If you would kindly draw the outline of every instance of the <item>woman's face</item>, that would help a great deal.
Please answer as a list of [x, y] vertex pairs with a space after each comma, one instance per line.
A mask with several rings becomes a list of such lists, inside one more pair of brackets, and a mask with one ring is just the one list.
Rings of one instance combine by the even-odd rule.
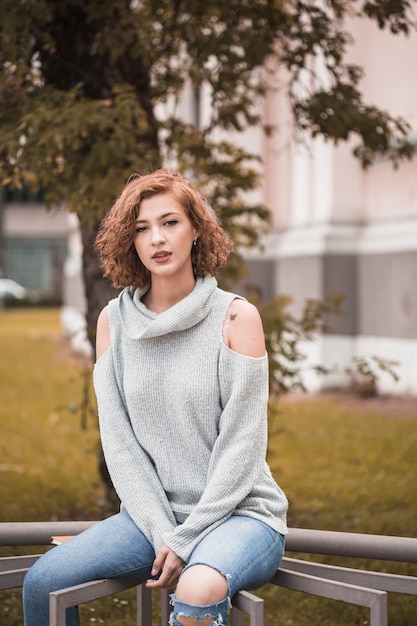
[[188, 278], [192, 272], [191, 252], [193, 241], [198, 235], [181, 204], [169, 194], [162, 193], [142, 200], [136, 222], [134, 244], [137, 253], [141, 261], [153, 276], [173, 277], [177, 280], [183, 276]]

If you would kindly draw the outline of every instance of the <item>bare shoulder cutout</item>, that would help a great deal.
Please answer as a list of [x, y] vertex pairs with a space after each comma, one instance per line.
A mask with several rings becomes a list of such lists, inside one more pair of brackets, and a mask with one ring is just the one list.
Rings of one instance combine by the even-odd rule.
[[261, 319], [258, 311], [256, 307], [244, 299], [235, 298], [232, 302], [227, 311], [223, 326], [223, 341], [230, 349], [240, 354], [255, 357], [262, 357], [266, 353], [264, 333]]
[[101, 311], [97, 322], [96, 337], [96, 360], [98, 360], [109, 348], [111, 344], [110, 333], [109, 319], [108, 310], [108, 305]]

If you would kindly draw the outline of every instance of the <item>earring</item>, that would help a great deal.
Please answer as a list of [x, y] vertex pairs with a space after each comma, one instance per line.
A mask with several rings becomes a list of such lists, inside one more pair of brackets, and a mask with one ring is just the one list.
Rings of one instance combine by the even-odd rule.
[[196, 237], [193, 242], [193, 245], [196, 246], [197, 242], [197, 237]]

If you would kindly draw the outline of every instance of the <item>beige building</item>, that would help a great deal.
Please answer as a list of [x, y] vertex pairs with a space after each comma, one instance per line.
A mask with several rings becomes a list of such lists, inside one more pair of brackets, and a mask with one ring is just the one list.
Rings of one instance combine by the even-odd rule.
[[[394, 170], [390, 162], [380, 159], [365, 172], [351, 153], [354, 142], [336, 147], [318, 139], [303, 145], [294, 141], [288, 104], [283, 95], [270, 96], [266, 104], [265, 117], [279, 129], [271, 139], [259, 140], [264, 161], [263, 201], [272, 210], [273, 226], [262, 251], [253, 251], [250, 257], [252, 280], [259, 284], [266, 297], [279, 293], [293, 296], [299, 308], [306, 297], [324, 299], [331, 294], [343, 293], [345, 297], [345, 315], [334, 321], [332, 333], [321, 337], [310, 347], [311, 361], [330, 366], [337, 362], [341, 367], [350, 363], [353, 357], [375, 355], [400, 362], [398, 384], [385, 374], [380, 381], [381, 391], [417, 394], [417, 158]], [[417, 34], [407, 38], [382, 32], [367, 20], [355, 20], [350, 27], [355, 43], [352, 49], [353, 61], [364, 67], [365, 75], [362, 84], [365, 101], [407, 119], [413, 130], [409, 139], [417, 142]], [[349, 381], [343, 376], [324, 379], [310, 375], [306, 379], [311, 390]]]
[[0, 275], [15, 280], [29, 290], [40, 297], [60, 301], [62, 297], [63, 283], [63, 268], [68, 252], [68, 239], [74, 227], [66, 211], [61, 208], [47, 211], [41, 194], [34, 195], [24, 190], [20, 191], [13, 191], [5, 190], [0, 198]]

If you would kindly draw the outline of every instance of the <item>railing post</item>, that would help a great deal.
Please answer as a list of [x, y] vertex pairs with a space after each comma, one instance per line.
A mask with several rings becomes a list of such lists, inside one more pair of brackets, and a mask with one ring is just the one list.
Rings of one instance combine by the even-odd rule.
[[388, 626], [388, 612], [387, 595], [386, 592], [383, 596], [375, 597], [371, 599], [370, 608], [370, 626]]
[[170, 598], [170, 594], [174, 591], [172, 590], [161, 589], [160, 594], [160, 606], [161, 622], [161, 626], [166, 626], [169, 624], [169, 620], [171, 611]]
[[142, 584], [137, 587], [136, 597], [137, 601], [137, 626], [151, 626], [152, 622], [152, 591], [147, 588], [145, 584]]

